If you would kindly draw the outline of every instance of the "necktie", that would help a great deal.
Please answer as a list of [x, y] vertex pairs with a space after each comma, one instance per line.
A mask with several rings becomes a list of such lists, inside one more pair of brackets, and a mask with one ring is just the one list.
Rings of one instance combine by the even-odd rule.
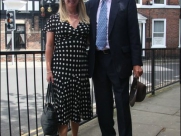
[[103, 50], [106, 45], [107, 37], [107, 7], [106, 0], [102, 0], [102, 3], [99, 16], [97, 28], [97, 34], [96, 45], [99, 50]]

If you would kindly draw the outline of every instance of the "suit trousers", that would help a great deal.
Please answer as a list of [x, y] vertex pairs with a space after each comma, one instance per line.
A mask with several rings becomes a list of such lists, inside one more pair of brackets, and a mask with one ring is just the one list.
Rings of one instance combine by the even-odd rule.
[[99, 125], [102, 133], [102, 136], [116, 136], [116, 133], [114, 127], [114, 122], [113, 117], [114, 109], [113, 104], [114, 106], [114, 99], [115, 101], [117, 113], [117, 117], [119, 136], [132, 136], [132, 126], [130, 110], [129, 101], [129, 78], [130, 77], [121, 79], [118, 75], [115, 69], [111, 56], [111, 54], [104, 54], [104, 53], [100, 51], [96, 51], [95, 66], [94, 70], [93, 79], [95, 94], [96, 103], [96, 107], [98, 118]]

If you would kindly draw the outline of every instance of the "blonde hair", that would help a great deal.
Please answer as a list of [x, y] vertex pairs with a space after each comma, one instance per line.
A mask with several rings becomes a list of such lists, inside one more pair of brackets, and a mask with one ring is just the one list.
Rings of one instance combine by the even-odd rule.
[[[86, 13], [86, 8], [84, 3], [83, 0], [79, 0], [77, 8], [78, 8], [78, 13], [80, 21], [81, 22], [85, 22], [83, 23], [89, 24], [90, 22], [88, 15]], [[64, 0], [60, 0], [59, 4], [59, 8], [58, 12], [60, 16], [60, 21], [63, 22], [68, 21], [68, 16], [66, 10], [66, 8]]]

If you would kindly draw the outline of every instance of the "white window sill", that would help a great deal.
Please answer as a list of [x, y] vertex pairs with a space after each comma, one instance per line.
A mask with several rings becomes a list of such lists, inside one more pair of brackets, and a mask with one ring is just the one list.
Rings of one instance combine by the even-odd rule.
[[166, 48], [166, 46], [160, 45], [152, 45], [151, 48]]

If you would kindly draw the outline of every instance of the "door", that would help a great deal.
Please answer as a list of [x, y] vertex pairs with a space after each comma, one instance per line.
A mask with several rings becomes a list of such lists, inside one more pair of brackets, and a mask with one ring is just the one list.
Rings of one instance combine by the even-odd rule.
[[16, 28], [17, 28], [15, 32], [15, 49], [26, 49], [26, 38], [25, 29], [25, 25], [23, 24], [17, 24]]
[[14, 43], [14, 49], [17, 50], [22, 49], [26, 49], [26, 37], [25, 24], [17, 24], [16, 27], [17, 29], [13, 31], [14, 33], [14, 40], [12, 41], [12, 32], [10, 30], [6, 29], [6, 49], [10, 49], [11, 51], [12, 47], [12, 43], [13, 41]]

